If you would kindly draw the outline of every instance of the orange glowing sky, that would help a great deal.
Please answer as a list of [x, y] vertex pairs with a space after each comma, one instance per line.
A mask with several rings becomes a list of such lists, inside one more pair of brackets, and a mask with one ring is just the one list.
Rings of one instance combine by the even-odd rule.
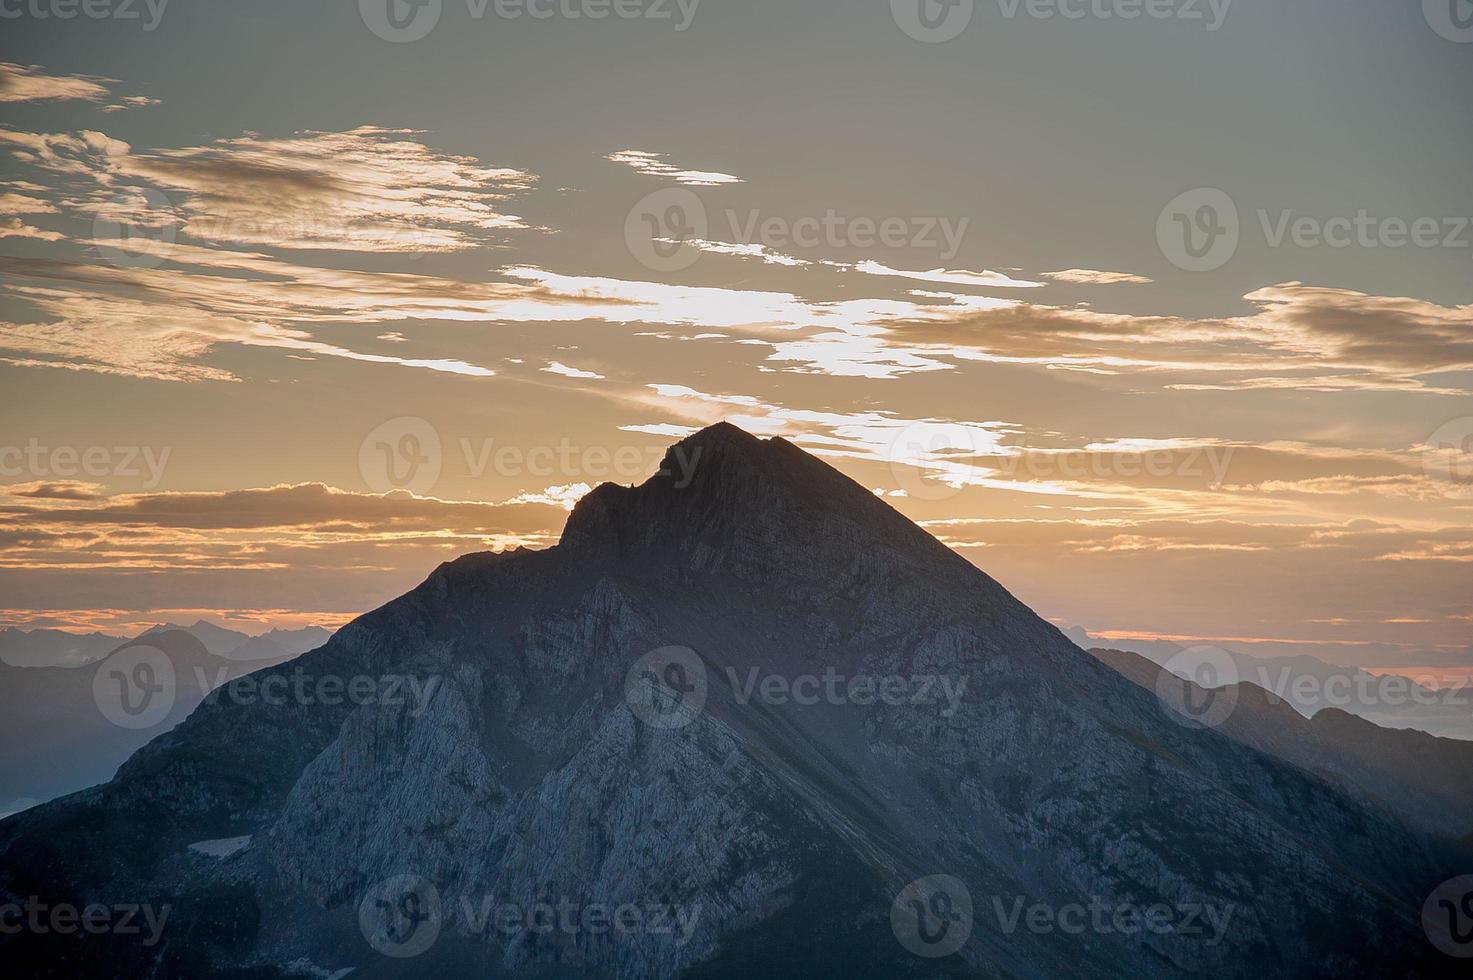
[[[1459, 153], [1436, 123], [1458, 100], [1440, 53], [1385, 106], [1360, 100], [1364, 125], [1431, 131], [1416, 165], [1423, 199], [1388, 192], [1394, 162], [1369, 155], [1343, 180], [1331, 161], [1359, 137], [1337, 129], [1348, 108], [1324, 107], [1322, 146], [1293, 143], [1290, 115], [1313, 91], [1255, 107], [1283, 154], [1311, 167], [1263, 164], [1266, 139], [1204, 155], [1188, 136], [1208, 123], [1157, 91], [1154, 123], [1100, 93], [1142, 94], [1125, 38], [1083, 106], [1040, 93], [967, 101], [1017, 53], [924, 45], [855, 15], [853, 45], [877, 51], [871, 76], [815, 45], [807, 68], [763, 48], [764, 72], [714, 42], [746, 30], [743, 12], [713, 10], [668, 45], [687, 83], [670, 83], [645, 34], [509, 24], [483, 58], [446, 30], [419, 44], [385, 45], [348, 14], [306, 13], [283, 42], [281, 75], [300, 79], [318, 65], [319, 84], [295, 86], [248, 69], [242, 40], [211, 38], [222, 77], [202, 79], [179, 51], [195, 28], [181, 15], [149, 36], [92, 35], [74, 47], [33, 34], [28, 57], [0, 67], [0, 582], [0, 625], [122, 632], [203, 616], [246, 631], [342, 622], [414, 586], [439, 562], [473, 550], [554, 544], [571, 504], [600, 481], [640, 482], [675, 438], [721, 419], [819, 453], [990, 573], [1049, 619], [1111, 637], [1222, 643], [1392, 669], [1473, 664], [1473, 319], [1466, 252], [1270, 246], [1257, 213], [1291, 205], [1306, 213], [1457, 214]], [[1191, 273], [1157, 234], [1174, 194], [1199, 186], [1229, 186], [1242, 213], [1242, 244], [1222, 268]], [[1274, 25], [1231, 24], [1217, 38], [1263, 69]], [[1247, 107], [1219, 115], [1213, 137], [1257, 132]], [[1179, 157], [1139, 145], [1154, 124], [1183, 137]], [[810, 96], [811, 118], [784, 109], [773, 74]], [[583, 54], [582, 67], [534, 56], [564, 43]], [[616, 56], [651, 66], [643, 77], [609, 70]], [[1017, 44], [1051, 44], [1032, 26]]]

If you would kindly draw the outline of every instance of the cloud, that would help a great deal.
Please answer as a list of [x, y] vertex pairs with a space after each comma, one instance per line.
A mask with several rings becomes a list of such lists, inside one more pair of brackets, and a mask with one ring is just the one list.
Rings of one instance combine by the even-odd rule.
[[1045, 285], [1035, 281], [1017, 280], [1005, 274], [989, 270], [977, 271], [936, 269], [927, 271], [909, 271], [894, 269], [875, 261], [862, 261], [846, 268], [869, 275], [907, 278], [930, 283], [998, 288], [1036, 288]]
[[440, 531], [453, 526], [461, 533], [488, 535], [547, 530], [549, 514], [533, 505], [451, 501], [420, 497], [401, 491], [384, 494], [356, 493], [316, 482], [217, 492], [161, 492], [115, 495], [87, 508], [4, 506], [0, 510], [15, 519], [51, 525], [122, 526], [204, 529], [256, 529], [279, 528], [332, 530], [338, 533], [377, 536], [404, 531]]
[[660, 239], [663, 243], [688, 245], [706, 253], [758, 258], [766, 264], [790, 267], [810, 266], [811, 262], [774, 251], [761, 243], [746, 243], [742, 244], [712, 241], [701, 239], [691, 239], [680, 242], [670, 239]]
[[594, 489], [588, 484], [579, 482], [574, 484], [550, 486], [539, 492], [530, 492], [521, 494], [509, 501], [510, 504], [527, 503], [547, 504], [561, 507], [570, 512], [579, 500]]
[[202, 240], [249, 246], [386, 252], [455, 252], [484, 243], [487, 232], [526, 228], [521, 218], [501, 212], [500, 204], [534, 184], [534, 176], [515, 169], [483, 167], [472, 158], [440, 153], [411, 138], [414, 131], [362, 127], [348, 132], [310, 132], [274, 139], [248, 135], [203, 146], [130, 154], [114, 162], [118, 171], [180, 198], [181, 233]]
[[611, 162], [625, 165], [642, 174], [664, 178], [686, 186], [716, 186], [744, 182], [739, 178], [729, 174], [681, 169], [666, 162], [664, 154], [635, 150], [622, 150], [604, 157]]
[[64, 240], [66, 236], [58, 232], [43, 230], [27, 224], [19, 218], [0, 218], [0, 239], [7, 238], [29, 238], [47, 241], [59, 241]]
[[0, 486], [0, 494], [16, 497], [27, 497], [66, 500], [98, 500], [104, 497], [101, 486], [97, 484], [78, 481], [60, 480], [58, 481], [38, 481], [29, 483]]
[[1133, 284], [1146, 284], [1154, 281], [1149, 278], [1133, 274], [1083, 269], [1069, 269], [1060, 271], [1042, 273], [1043, 277], [1057, 282], [1094, 285]]
[[556, 361], [552, 361], [541, 371], [577, 379], [604, 379], [603, 375], [570, 367]]
[[[1473, 368], [1473, 307], [1442, 307], [1425, 301], [1284, 283], [1248, 293], [1251, 315], [1202, 319], [1110, 312], [950, 291], [913, 289], [899, 298], [824, 299], [777, 291], [669, 284], [559, 273], [528, 265], [503, 266], [493, 282], [332, 268], [179, 241], [177, 237], [271, 248], [390, 252], [456, 251], [486, 242], [486, 236], [523, 225], [500, 209], [500, 201], [531, 186], [531, 175], [433, 151], [407, 131], [365, 127], [343, 133], [310, 132], [276, 140], [250, 135], [194, 147], [140, 152], [101, 133], [41, 134], [0, 130], [0, 146], [72, 189], [54, 203], [16, 189], [0, 202], [15, 212], [45, 204], [70, 212], [88, 209], [141, 230], [141, 236], [85, 242], [100, 253], [149, 259], [110, 268], [0, 257], [7, 292], [35, 306], [42, 322], [8, 324], [0, 344], [17, 355], [9, 361], [176, 380], [226, 380], [230, 373], [198, 361], [218, 344], [231, 343], [485, 377], [495, 372], [466, 360], [369, 354], [313, 337], [311, 324], [404, 322], [416, 319], [523, 322], [591, 321], [691, 328], [692, 337], [725, 330], [772, 346], [769, 370], [883, 380], [986, 362], [1103, 375], [1158, 374], [1167, 389], [1462, 392], [1429, 377]], [[1044, 284], [988, 270], [903, 270], [868, 261], [822, 264], [842, 273], [967, 288], [1031, 289]], [[707, 242], [701, 247], [783, 265], [803, 262], [762, 248]], [[0, 234], [56, 241], [60, 236], [15, 217], [0, 228]], [[1049, 277], [1093, 286], [1128, 274], [1066, 269]]]
[[22, 215], [56, 213], [56, 207], [46, 200], [26, 194], [22, 194], [11, 192], [0, 193], [0, 215]]
[[[820, 455], [883, 463], [888, 467], [925, 471], [947, 486], [984, 485], [994, 482], [989, 471], [968, 461], [968, 457], [981, 453], [1000, 453], [1004, 437], [1014, 428], [1004, 422], [904, 418], [888, 412], [838, 412], [795, 409], [773, 404], [751, 395], [709, 393], [678, 384], [653, 383], [646, 386], [654, 395], [634, 396], [633, 401], [705, 425], [724, 420], [757, 434], [781, 436]], [[655, 425], [622, 426], [631, 431], [651, 431]], [[668, 426], [660, 434], [680, 433], [680, 426]]]
[[[270, 321], [270, 297], [256, 310], [244, 298], [254, 290], [269, 295], [272, 284], [249, 280], [187, 275], [147, 269], [122, 269], [0, 257], [0, 268], [35, 278], [60, 280], [62, 288], [6, 282], [5, 291], [27, 301], [48, 319], [44, 322], [0, 322], [0, 349], [28, 356], [4, 359], [29, 366], [52, 366], [134, 377], [176, 381], [235, 381], [230, 371], [198, 362], [219, 344], [271, 347], [373, 363], [399, 365], [477, 377], [492, 377], [494, 370], [454, 359], [402, 357], [365, 353], [313, 339], [307, 332]], [[130, 284], [141, 287], [138, 293], [97, 291], [96, 285], [119, 287]]]
[[200, 146], [142, 151], [100, 133], [48, 134], [0, 130], [0, 139], [19, 160], [72, 184], [71, 210], [150, 228], [163, 227], [201, 241], [274, 248], [418, 253], [458, 251], [483, 245], [492, 234], [526, 227], [520, 218], [502, 211], [502, 203], [532, 187], [536, 177], [521, 170], [483, 166], [472, 158], [437, 152], [415, 139], [415, 131], [364, 126], [347, 132], [310, 131], [278, 139], [249, 134]]
[[109, 96], [107, 85], [114, 80], [80, 75], [47, 75], [40, 66], [24, 66], [12, 63], [0, 62], [0, 103], [11, 103], [43, 101], [78, 100], [94, 102], [101, 101]]
[[1432, 394], [1467, 393], [1426, 383], [1424, 376], [1473, 369], [1473, 306], [1447, 307], [1405, 297], [1377, 297], [1349, 290], [1312, 287], [1295, 282], [1255, 290], [1244, 297], [1259, 310], [1247, 316], [1195, 320], [1165, 316], [1142, 316], [1018, 303], [975, 309], [960, 307], [950, 316], [936, 314], [886, 327], [885, 343], [935, 357], [946, 347], [958, 358], [1113, 373], [1144, 371], [1241, 376], [1175, 383], [1171, 387], [1225, 389], [1279, 387], [1306, 390], [1412, 390]]
[[145, 96], [129, 96], [121, 98], [118, 102], [101, 107], [101, 112], [111, 113], [133, 108], [143, 108], [156, 106], [162, 104], [161, 100]]
[[1270, 347], [1348, 368], [1374, 373], [1430, 374], [1473, 369], [1473, 305], [1446, 307], [1413, 298], [1373, 296], [1352, 290], [1316, 287], [1291, 282], [1250, 292], [1245, 299], [1262, 307], [1260, 313], [1230, 322], [1256, 332]]
[[135, 622], [140, 610], [221, 610], [221, 596], [229, 597], [231, 610], [260, 610], [266, 622], [341, 620], [348, 614], [370, 609], [417, 585], [437, 564], [470, 552], [553, 544], [567, 514], [565, 498], [571, 489], [548, 488], [547, 499], [488, 502], [439, 500], [397, 492], [383, 495], [353, 492], [313, 483], [213, 492], [157, 492], [77, 499], [41, 496], [35, 483], [0, 488], [0, 588], [9, 609], [0, 611], [0, 619], [15, 620], [19, 610], [33, 621], [46, 610], [54, 622], [75, 622], [91, 615], [93, 623]]

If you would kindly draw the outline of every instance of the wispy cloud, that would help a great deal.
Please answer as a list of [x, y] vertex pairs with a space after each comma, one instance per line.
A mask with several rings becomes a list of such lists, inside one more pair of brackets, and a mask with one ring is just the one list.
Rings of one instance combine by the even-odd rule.
[[1015, 279], [1005, 274], [989, 270], [979, 271], [936, 269], [925, 271], [911, 271], [895, 269], [871, 260], [857, 263], [851, 267], [854, 271], [870, 275], [906, 278], [923, 282], [942, 284], [1000, 288], [1036, 288], [1045, 285], [1039, 282]]
[[46, 241], [63, 241], [66, 236], [58, 232], [43, 230], [31, 225], [27, 224], [19, 218], [0, 218], [0, 239], [7, 238], [28, 238]]
[[595, 380], [605, 378], [600, 374], [567, 366], [555, 360], [546, 365], [541, 371], [570, 378]]
[[417, 253], [457, 251], [485, 244], [490, 235], [527, 227], [519, 217], [504, 212], [501, 204], [535, 184], [535, 176], [512, 168], [485, 167], [472, 158], [441, 153], [418, 141], [411, 130], [362, 127], [346, 132], [307, 132], [280, 139], [248, 135], [198, 146], [142, 152], [96, 131], [52, 135], [0, 129], [0, 140], [19, 160], [69, 184], [68, 210], [151, 228], [164, 228], [201, 241], [274, 248]]
[[109, 98], [108, 86], [113, 80], [89, 76], [48, 74], [39, 66], [26, 66], [0, 61], [0, 103], [13, 103], [39, 101], [78, 100], [96, 102]]
[[642, 174], [658, 177], [688, 186], [713, 186], [742, 183], [741, 178], [725, 173], [682, 169], [667, 162], [665, 154], [635, 150], [622, 150], [604, 157], [609, 161], [627, 166]]
[[114, 495], [58, 496], [34, 484], [0, 486], [0, 590], [11, 609], [0, 611], [0, 620], [16, 621], [16, 610], [50, 610], [40, 622], [109, 625], [137, 620], [137, 610], [218, 610], [223, 596], [238, 610], [266, 610], [263, 622], [342, 620], [342, 615], [323, 616], [321, 610], [360, 612], [413, 587], [434, 565], [467, 552], [553, 544], [564, 521], [572, 488], [549, 488], [544, 497], [498, 503], [441, 500], [397, 492], [382, 495], [347, 491], [313, 483], [210, 492], [166, 492]]
[[1053, 281], [1075, 284], [1100, 285], [1127, 284], [1147, 284], [1153, 282], [1150, 278], [1134, 274], [1083, 269], [1070, 269], [1060, 271], [1043, 273], [1042, 276]]

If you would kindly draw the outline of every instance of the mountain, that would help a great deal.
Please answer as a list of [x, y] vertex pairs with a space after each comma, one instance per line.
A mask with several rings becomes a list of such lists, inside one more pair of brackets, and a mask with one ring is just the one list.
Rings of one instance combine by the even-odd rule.
[[[66, 641], [48, 640], [44, 651], [54, 666], [21, 666], [0, 662], [0, 742], [16, 749], [0, 755], [0, 814], [25, 808], [109, 779], [123, 762], [155, 736], [182, 721], [216, 686], [260, 668], [282, 663], [326, 641], [330, 632], [316, 628], [286, 632], [275, 631], [254, 639], [201, 621], [188, 629], [158, 625], [132, 640], [96, 634], [76, 639], [105, 638], [109, 646], [99, 653], [91, 646], [79, 664], [54, 657]], [[174, 681], [169, 712], [138, 727], [120, 727], [102, 713], [98, 692], [98, 673], [109, 671], [110, 656], [143, 646], [165, 649], [172, 661]], [[238, 645], [225, 634], [241, 638]], [[66, 638], [74, 635], [48, 630]]]
[[[1245, 680], [1225, 689], [1232, 703], [1231, 713], [1216, 727], [1238, 741], [1317, 774], [1422, 829], [1455, 840], [1473, 832], [1473, 743], [1435, 737], [1418, 731], [1383, 728], [1337, 708], [1326, 708], [1307, 719], [1285, 701]], [[1169, 682], [1189, 693], [1168, 693], [1172, 703], [1208, 701], [1207, 692], [1135, 653], [1095, 648], [1089, 653], [1150, 692]]]
[[1384, 727], [1417, 730], [1445, 738], [1473, 740], [1473, 689], [1445, 688], [1438, 690], [1393, 675], [1381, 676], [1353, 666], [1334, 665], [1310, 656], [1260, 657], [1215, 646], [1187, 647], [1161, 640], [1097, 641], [1081, 628], [1071, 627], [1066, 634], [1083, 649], [1110, 648], [1136, 654], [1191, 680], [1204, 658], [1216, 657], [1220, 651], [1233, 659], [1237, 676], [1289, 702], [1303, 716], [1310, 717], [1321, 711], [1337, 709]]
[[331, 631], [313, 625], [299, 630], [285, 630], [275, 629], [256, 637], [200, 619], [190, 626], [159, 624], [144, 632], [145, 636], [159, 631], [182, 629], [196, 637], [212, 655], [240, 661], [254, 661], [275, 660], [299, 655], [319, 646], [331, 635]]
[[128, 638], [98, 632], [78, 634], [52, 629], [23, 630], [14, 628], [0, 629], [0, 670], [5, 666], [25, 667], [34, 666], [79, 666], [99, 659], [125, 642]]
[[[637, 488], [603, 485], [579, 501], [556, 548], [467, 556], [442, 566], [413, 591], [341, 629], [320, 650], [238, 681], [132, 757], [109, 783], [0, 821], [0, 901], [132, 904], [170, 913], [156, 944], [121, 935], [0, 934], [0, 954], [14, 965], [72, 976], [397, 977], [1092, 977], [1435, 976], [1453, 963], [1430, 945], [1420, 923], [1424, 899], [1466, 859], [1319, 776], [1166, 712], [1154, 696], [1082, 651], [987, 576], [852, 481], [788, 443], [718, 425], [676, 444], [662, 473]], [[248, 692], [298, 677], [385, 681], [365, 703], [252, 699]]]
[[[129, 641], [129, 637], [98, 632], [80, 634], [52, 629], [25, 630], [8, 628], [0, 630], [0, 665], [19, 667], [80, 667], [99, 661]], [[321, 627], [311, 626], [298, 630], [274, 630], [256, 637], [220, 626], [202, 619], [189, 626], [159, 624], [149, 628], [144, 634], [183, 629], [199, 639], [210, 654], [243, 661], [279, 659], [304, 653], [323, 644], [332, 632]]]

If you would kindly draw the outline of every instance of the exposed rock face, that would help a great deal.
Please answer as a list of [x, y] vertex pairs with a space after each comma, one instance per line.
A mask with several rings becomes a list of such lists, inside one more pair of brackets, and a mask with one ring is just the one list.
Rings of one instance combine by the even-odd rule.
[[[360, 703], [223, 697], [138, 753], [110, 783], [0, 823], [0, 898], [172, 905], [165, 941], [149, 948], [126, 937], [0, 936], [0, 955], [85, 975], [324, 975], [355, 967], [355, 976], [692, 977], [1188, 976], [1435, 975], [1447, 960], [1429, 945], [1418, 922], [1424, 897], [1459, 868], [1451, 851], [1313, 776], [1214, 732], [1180, 725], [1146, 692], [1084, 653], [983, 574], [842, 475], [788, 444], [717, 425], [675, 447], [698, 461], [689, 487], [659, 475], [638, 489], [603, 486], [581, 501], [556, 549], [466, 557], [441, 567], [418, 589], [346, 627], [317, 652], [254, 676], [409, 677], [401, 695]], [[1031, 927], [1012, 910], [1036, 904], [1169, 909], [1172, 929]], [[511, 920], [540, 905], [575, 907], [581, 927], [538, 929]], [[635, 908], [638, 928], [597, 928], [588, 911]], [[946, 957], [916, 956], [938, 932], [966, 939]], [[223, 858], [191, 851], [192, 843], [251, 837]], [[902, 893], [909, 882], [946, 874], [956, 886]], [[923, 922], [906, 924], [907, 894], [917, 899]], [[1200, 916], [1204, 908], [1229, 919], [1219, 931]], [[693, 653], [646, 655], [676, 645]]]

